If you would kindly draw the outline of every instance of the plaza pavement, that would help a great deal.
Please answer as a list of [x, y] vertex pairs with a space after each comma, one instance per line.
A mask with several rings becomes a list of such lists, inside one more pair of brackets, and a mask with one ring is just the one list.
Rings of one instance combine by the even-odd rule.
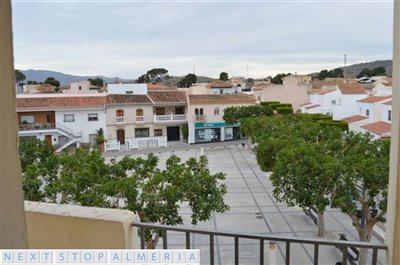
[[[225, 183], [228, 191], [225, 197], [225, 202], [231, 207], [227, 213], [214, 213], [212, 219], [194, 226], [190, 225], [190, 210], [186, 205], [182, 205], [181, 211], [186, 227], [194, 227], [212, 230], [246, 233], [261, 235], [275, 235], [297, 237], [305, 237], [314, 238], [316, 227], [310, 218], [299, 208], [288, 208], [285, 203], [278, 203], [272, 196], [272, 186], [268, 178], [268, 174], [261, 171], [257, 164], [255, 154], [247, 145], [243, 149], [241, 140], [236, 142], [172, 147], [172, 148], [149, 150], [141, 150], [125, 152], [111, 152], [105, 154], [106, 159], [114, 158], [119, 159], [124, 155], [143, 156], [152, 151], [160, 157], [159, 166], [163, 169], [166, 160], [171, 154], [175, 154], [185, 160], [193, 156], [197, 157], [203, 152], [208, 158], [211, 173], [224, 172], [226, 175]], [[329, 209], [325, 215], [326, 230], [330, 232], [327, 237], [334, 238], [343, 232], [349, 240], [358, 240], [358, 235], [352, 225], [350, 218], [337, 209]], [[234, 238], [215, 237], [215, 264], [224, 265], [234, 264]], [[259, 264], [259, 240], [243, 240], [239, 242], [239, 251], [240, 264]], [[291, 264], [313, 264], [313, 245], [291, 243]], [[191, 248], [200, 249], [201, 255], [201, 264], [209, 264], [209, 236], [196, 234], [191, 236]], [[342, 255], [340, 251], [334, 247], [320, 246], [319, 255], [319, 264], [334, 264], [341, 259]], [[168, 248], [185, 248], [185, 237], [184, 233], [169, 232], [168, 237]], [[278, 244], [277, 259], [277, 264], [284, 264], [285, 244]], [[268, 242], [265, 242], [265, 265], [269, 262]], [[379, 250], [379, 265], [384, 261], [384, 252]], [[374, 237], [373, 241], [378, 241]]]

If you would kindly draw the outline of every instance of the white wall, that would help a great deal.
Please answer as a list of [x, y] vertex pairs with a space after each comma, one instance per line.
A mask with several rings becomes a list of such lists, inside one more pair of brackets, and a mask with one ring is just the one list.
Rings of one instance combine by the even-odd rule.
[[[98, 109], [82, 109], [60, 110], [55, 110], [56, 121], [56, 125], [61, 124], [61, 125], [70, 129], [75, 133], [82, 132], [82, 143], [89, 143], [89, 134], [96, 134], [98, 129], [103, 128], [104, 134], [106, 136], [106, 118], [105, 109], [96, 108]], [[64, 122], [64, 114], [74, 114], [75, 122]], [[94, 114], [98, 114], [98, 121], [88, 121], [88, 114]]]
[[[142, 95], [146, 95], [147, 93], [147, 84], [108, 84], [107, 86], [108, 94], [129, 94]], [[131, 93], [126, 93], [128, 92], [133, 92]]]
[[[388, 112], [392, 110], [392, 106], [390, 105], [382, 104], [381, 107], [381, 120], [386, 122], [391, 123], [391, 120], [388, 120]], [[392, 112], [392, 116], [393, 118], [393, 114]]]

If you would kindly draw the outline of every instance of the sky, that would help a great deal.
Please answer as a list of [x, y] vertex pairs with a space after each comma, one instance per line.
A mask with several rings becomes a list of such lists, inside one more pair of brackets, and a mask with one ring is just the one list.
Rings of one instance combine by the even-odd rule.
[[135, 78], [153, 68], [162, 67], [168, 69], [170, 75], [182, 76], [195, 71], [196, 75], [218, 77], [221, 71], [225, 71], [231, 76], [240, 76], [260, 78], [283, 72], [306, 74], [324, 69], [331, 69], [344, 65], [344, 54], [347, 54], [347, 65], [351, 64], [392, 58], [393, 8], [393, 1], [229, 1], [184, 1], [121, 1], [45, 1], [13, 0], [13, 23], [15, 67], [22, 70], [33, 69], [50, 70], [79, 75], [102, 75], [110, 77]]

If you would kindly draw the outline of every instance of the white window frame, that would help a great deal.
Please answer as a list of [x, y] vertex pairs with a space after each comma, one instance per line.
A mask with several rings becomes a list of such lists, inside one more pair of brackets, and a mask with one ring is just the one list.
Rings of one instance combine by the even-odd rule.
[[98, 115], [98, 113], [89, 113], [88, 116], [88, 121], [97, 121], [99, 120]]
[[[64, 114], [63, 119], [64, 122], [75, 122], [75, 119], [74, 114]], [[66, 117], [71, 117], [72, 115], [72, 120], [66, 119]]]

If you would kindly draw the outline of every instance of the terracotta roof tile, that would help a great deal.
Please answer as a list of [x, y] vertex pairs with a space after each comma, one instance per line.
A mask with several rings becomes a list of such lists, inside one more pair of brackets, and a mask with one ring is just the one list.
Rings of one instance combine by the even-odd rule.
[[252, 96], [247, 95], [242, 93], [237, 93], [239, 94], [213, 94], [193, 95], [189, 95], [189, 99], [190, 103], [203, 103], [205, 104], [210, 103], [214, 104], [215, 103], [254, 103], [256, 99]]
[[377, 102], [391, 98], [391, 96], [371, 96], [357, 101], [357, 102], [368, 103], [373, 103]]
[[186, 93], [185, 91], [173, 90], [167, 90], [165, 91], [148, 91], [148, 95], [153, 102], [157, 105], [170, 104], [177, 104], [175, 103], [187, 104], [187, 100]]
[[354, 116], [350, 116], [343, 119], [344, 120], [348, 122], [349, 123], [351, 123], [363, 120], [368, 119], [368, 117], [360, 115], [352, 115]]
[[71, 108], [76, 108], [87, 107], [91, 108], [96, 107], [105, 107], [106, 97], [104, 96], [83, 96], [63, 97], [59, 97], [53, 96], [55, 97], [40, 97], [18, 98], [16, 100], [16, 108], [19, 109], [46, 108], [45, 109]]
[[116, 94], [109, 94], [107, 97], [106, 105], [123, 104], [152, 104], [152, 102], [147, 95], [142, 95]]
[[233, 86], [233, 84], [219, 80], [218, 80], [216, 81], [215, 81], [211, 83], [206, 87], [210, 88], [232, 88]]
[[321, 95], [322, 95], [333, 92], [338, 91], [335, 89], [325, 89], [321, 90], [321, 91], [316, 93], [316, 94]]
[[147, 88], [149, 91], [154, 90], [175, 90], [177, 89], [173, 88], [167, 86], [163, 84], [157, 83], [148, 83], [147, 86]]
[[323, 86], [336, 86], [336, 82], [334, 81], [329, 81], [317, 80], [313, 80], [315, 81], [311, 81], [312, 89], [322, 89]]
[[391, 124], [386, 122], [380, 121], [368, 124], [361, 126], [361, 128], [362, 128], [377, 135], [381, 135], [390, 133], [391, 131]]
[[354, 82], [346, 83], [342, 81], [338, 81], [337, 84], [338, 87], [342, 94], [366, 94], [366, 92], [362, 85], [360, 83], [356, 82]]

